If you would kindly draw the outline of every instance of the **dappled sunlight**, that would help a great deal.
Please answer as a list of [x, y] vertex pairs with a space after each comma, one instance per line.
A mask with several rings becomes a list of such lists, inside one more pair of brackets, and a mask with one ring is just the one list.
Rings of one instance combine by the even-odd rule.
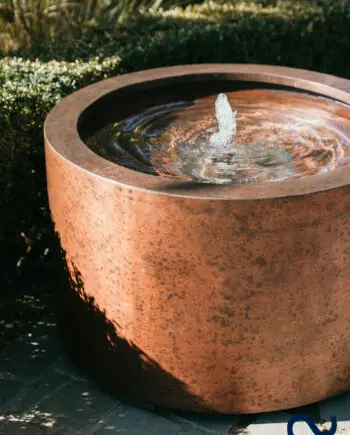
[[217, 23], [233, 23], [237, 20], [254, 17], [264, 19], [272, 18], [284, 20], [289, 18], [288, 16], [292, 18], [293, 14], [288, 15], [287, 10], [285, 10], [275, 6], [263, 6], [259, 4], [251, 4], [242, 2], [238, 3], [232, 3], [222, 4], [214, 2], [208, 2], [200, 7], [187, 8], [184, 13], [183, 9], [179, 7], [173, 8], [163, 12], [162, 17], [165, 19], [179, 20], [184, 22]]
[[46, 412], [42, 412], [39, 410], [33, 410], [32, 412], [28, 412], [21, 414], [14, 415], [12, 414], [5, 416], [0, 415], [0, 423], [2, 422], [17, 423], [21, 429], [25, 429], [27, 424], [33, 423], [37, 426], [41, 427], [51, 428], [57, 423], [57, 419], [53, 418], [51, 413]]

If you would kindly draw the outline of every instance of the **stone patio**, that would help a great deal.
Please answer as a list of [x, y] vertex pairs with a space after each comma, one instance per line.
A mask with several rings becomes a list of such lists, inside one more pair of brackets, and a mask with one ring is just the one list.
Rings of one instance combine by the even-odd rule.
[[[116, 434], [139, 435], [185, 435], [224, 434], [249, 435], [287, 435], [287, 422], [293, 414], [300, 413], [309, 414], [318, 425], [321, 431], [330, 427], [329, 416], [335, 416], [338, 421], [337, 434], [350, 434], [350, 393], [300, 409], [271, 413], [252, 415], [213, 416], [173, 412], [168, 410], [144, 408], [115, 398], [102, 391], [92, 382], [82, 377], [67, 359], [58, 340], [54, 315], [39, 323], [33, 329], [3, 350], [0, 356], [0, 435], [26, 434], [31, 435], [53, 434], [72, 435], [107, 435]], [[309, 435], [313, 433], [306, 423], [301, 422], [294, 425], [294, 435]]]

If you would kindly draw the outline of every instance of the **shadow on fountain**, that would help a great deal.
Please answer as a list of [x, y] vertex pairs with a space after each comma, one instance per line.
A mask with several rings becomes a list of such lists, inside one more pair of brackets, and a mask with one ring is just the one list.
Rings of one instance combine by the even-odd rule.
[[180, 181], [179, 180], [176, 184], [162, 185], [156, 186], [157, 189], [164, 192], [168, 192], [170, 193], [174, 191], [176, 192], [180, 191], [184, 193], [185, 194], [186, 193], [197, 192], [198, 190], [211, 192], [209, 191], [211, 191], [218, 188], [218, 184], [212, 183], [203, 183], [191, 181], [186, 182]]
[[116, 393], [135, 405], [155, 409], [156, 406], [176, 409], [180, 403], [182, 409], [193, 410], [211, 413], [215, 411], [206, 406], [202, 400], [186, 391], [186, 385], [166, 371], [155, 361], [151, 359], [139, 348], [119, 335], [119, 325], [113, 323], [106, 316], [105, 312], [98, 307], [93, 297], [86, 294], [82, 275], [73, 263], [68, 267], [65, 251], [61, 247], [57, 232], [55, 237], [57, 260], [60, 264], [60, 280], [58, 296], [57, 313], [58, 328], [68, 355], [81, 371], [101, 385], [110, 393]]

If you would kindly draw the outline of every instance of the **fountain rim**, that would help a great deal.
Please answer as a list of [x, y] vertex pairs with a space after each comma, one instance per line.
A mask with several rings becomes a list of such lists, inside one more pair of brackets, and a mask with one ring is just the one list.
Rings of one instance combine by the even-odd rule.
[[188, 182], [146, 174], [116, 164], [94, 153], [81, 139], [78, 129], [78, 123], [81, 115], [88, 107], [109, 94], [132, 85], [143, 84], [153, 86], [157, 83], [164, 85], [171, 85], [172, 80], [185, 81], [194, 76], [203, 76], [221, 77], [238, 81], [256, 82], [265, 84], [289, 86], [297, 90], [313, 92], [319, 95], [334, 99], [350, 105], [350, 80], [312, 71], [287, 67], [247, 64], [196, 64], [150, 69], [116, 76], [90, 85], [72, 93], [59, 102], [50, 112], [45, 121], [44, 130], [45, 144], [60, 158], [97, 178], [102, 178], [122, 188], [134, 189], [162, 195], [196, 199], [245, 200], [301, 196], [347, 186], [350, 185], [350, 171], [347, 164], [330, 172], [299, 178], [272, 182], [251, 184], [231, 184], [219, 185]]

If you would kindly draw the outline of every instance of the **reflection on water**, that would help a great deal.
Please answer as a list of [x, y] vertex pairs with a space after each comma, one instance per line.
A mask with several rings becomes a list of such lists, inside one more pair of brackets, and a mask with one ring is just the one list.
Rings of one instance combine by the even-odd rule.
[[349, 107], [324, 98], [293, 92], [270, 90], [246, 90], [211, 96], [194, 101], [181, 101], [151, 108], [121, 121], [104, 127], [87, 140], [88, 145], [97, 153], [118, 164], [142, 172], [198, 182], [214, 183], [279, 181], [284, 179], [312, 175], [332, 170], [348, 162], [350, 154], [350, 112]]

